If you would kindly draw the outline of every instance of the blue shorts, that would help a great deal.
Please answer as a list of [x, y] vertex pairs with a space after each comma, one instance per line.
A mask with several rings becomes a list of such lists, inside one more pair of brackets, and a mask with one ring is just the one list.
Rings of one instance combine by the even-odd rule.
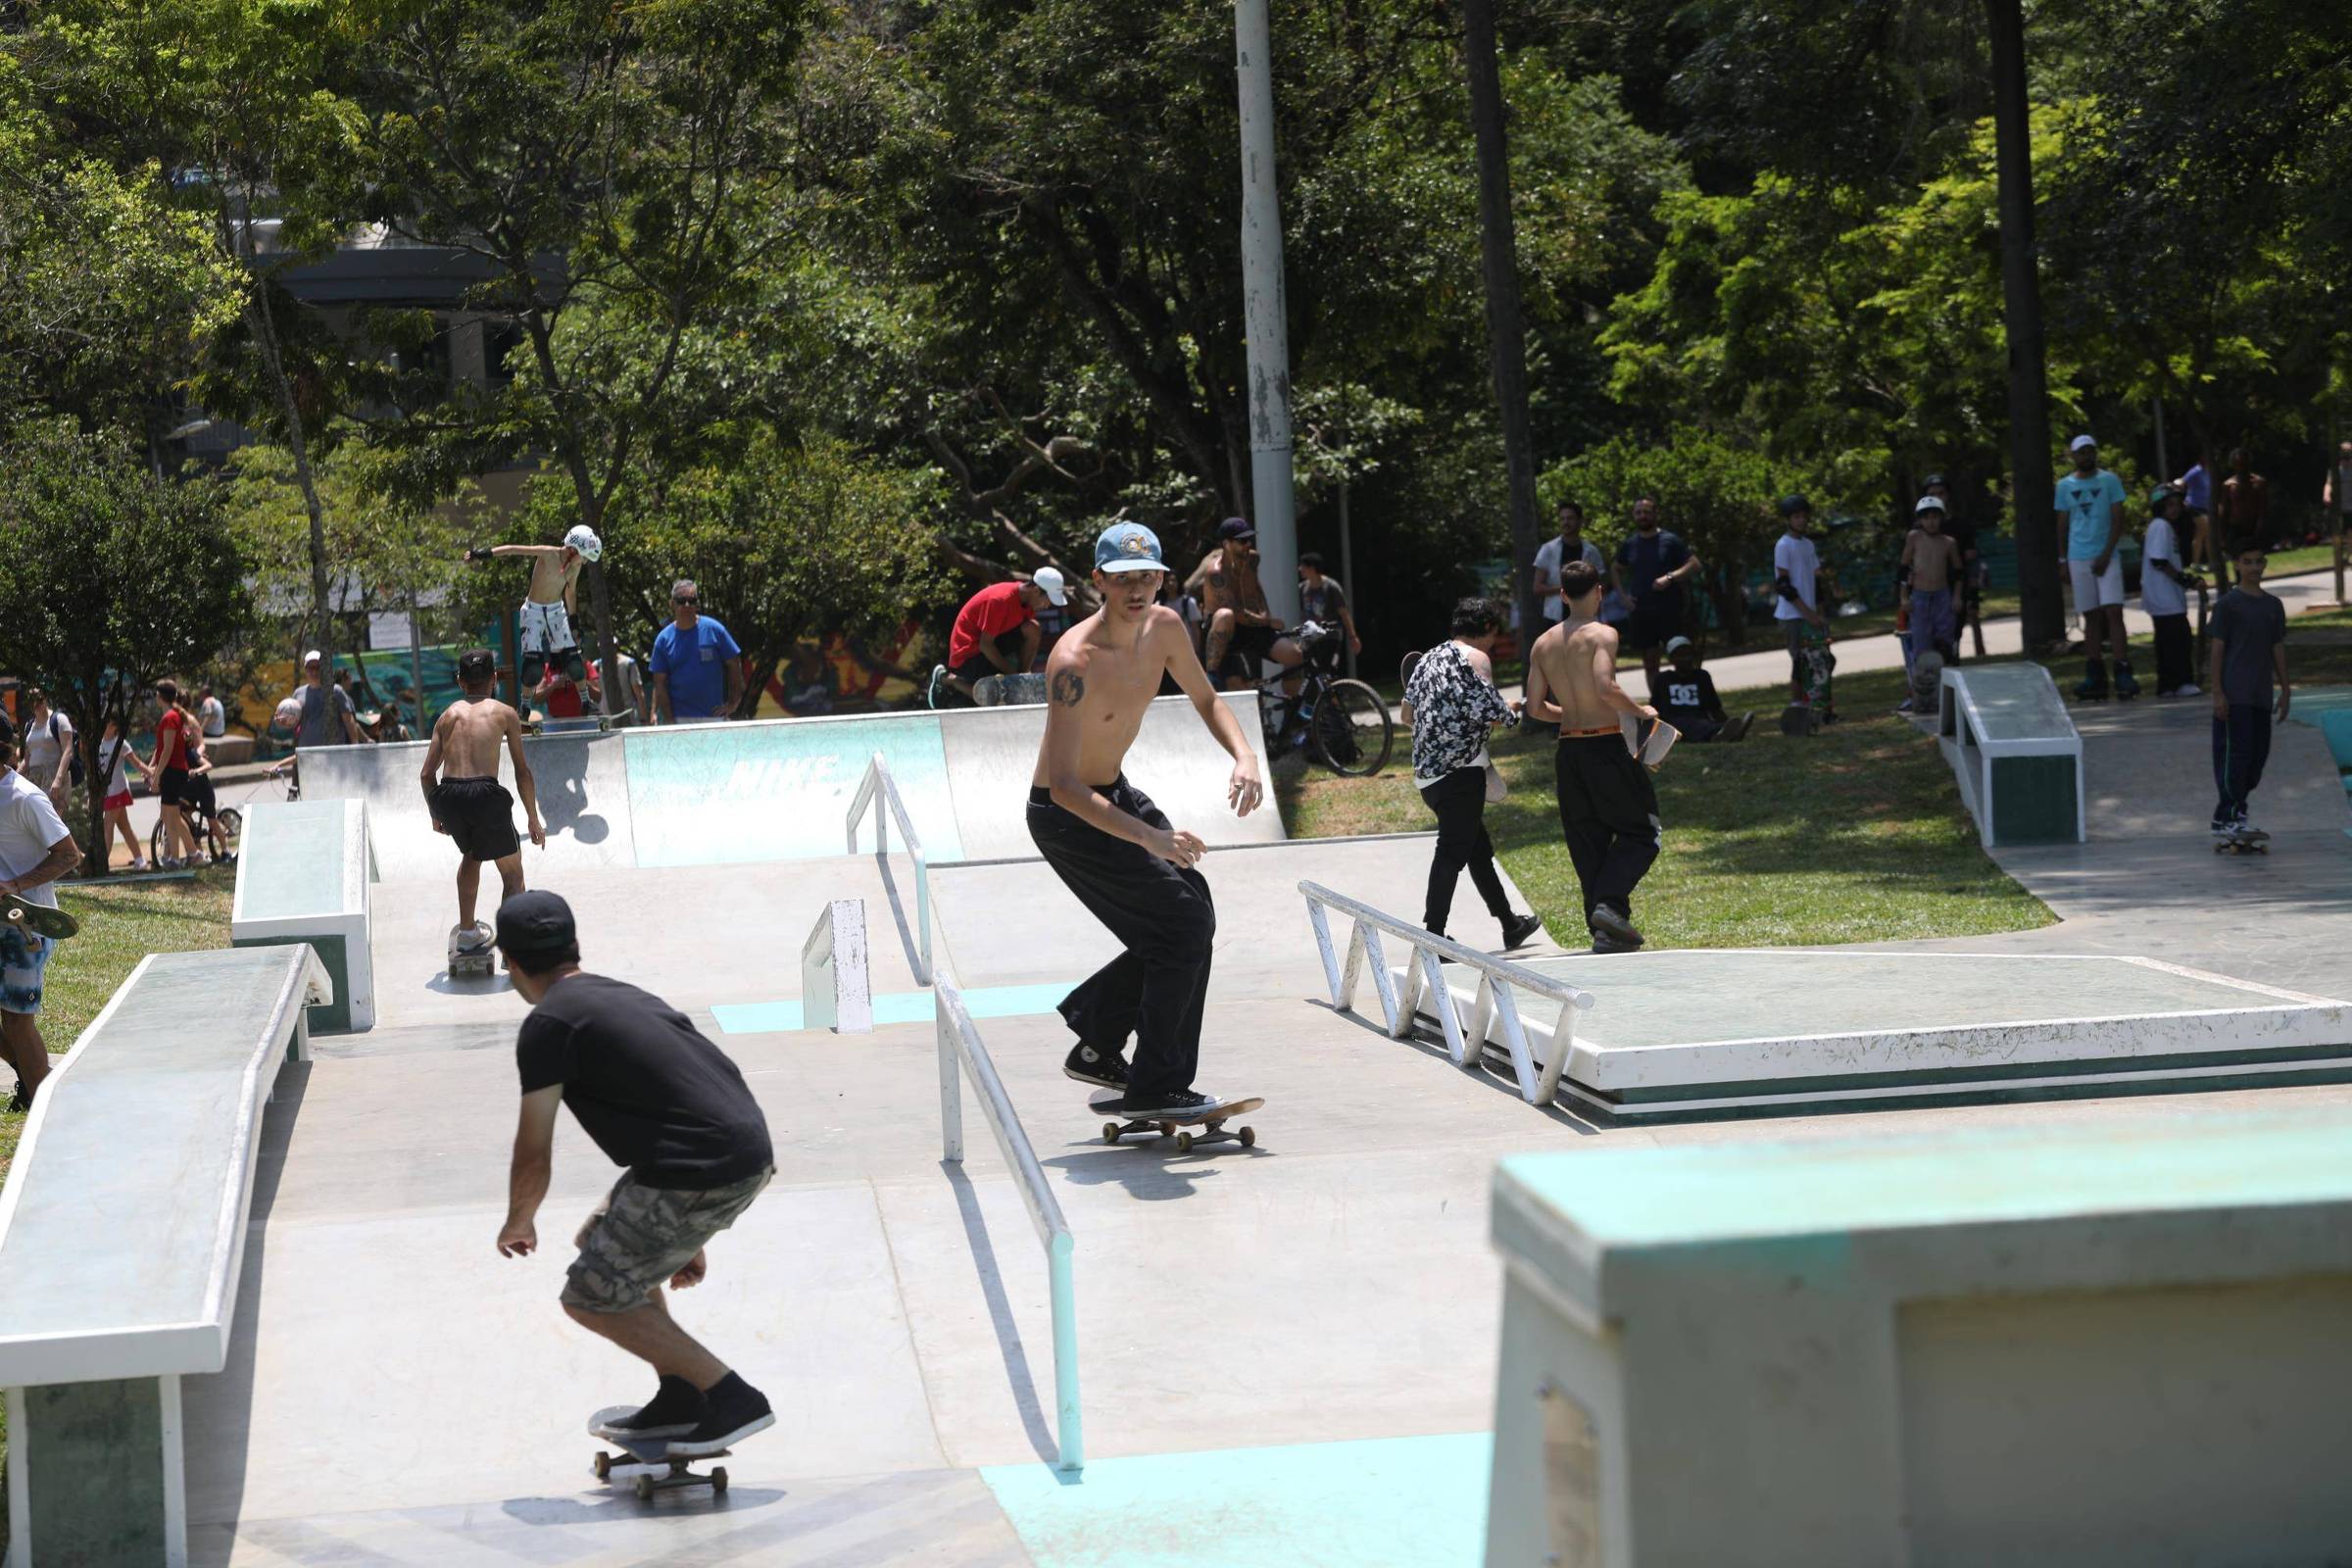
[[55, 947], [55, 942], [25, 933], [13, 923], [0, 926], [0, 1011], [37, 1016], [41, 1008], [43, 972]]

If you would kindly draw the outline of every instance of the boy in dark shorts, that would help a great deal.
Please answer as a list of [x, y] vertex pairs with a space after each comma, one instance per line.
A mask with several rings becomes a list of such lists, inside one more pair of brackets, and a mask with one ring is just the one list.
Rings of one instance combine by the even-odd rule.
[[1659, 689], [1661, 649], [1682, 630], [1685, 614], [1683, 584], [1701, 564], [1679, 535], [1662, 528], [1657, 501], [1644, 496], [1633, 504], [1634, 532], [1621, 544], [1616, 559], [1621, 581], [1632, 600], [1632, 613], [1623, 627], [1623, 642], [1642, 655], [1647, 691], [1654, 693]]
[[578, 1232], [561, 1301], [569, 1318], [653, 1366], [661, 1382], [654, 1399], [614, 1425], [636, 1437], [667, 1440], [673, 1457], [708, 1456], [775, 1422], [767, 1399], [674, 1323], [661, 1291], [692, 1288], [708, 1275], [707, 1244], [738, 1219], [774, 1176], [773, 1152], [765, 1120], [736, 1065], [673, 1007], [636, 986], [582, 971], [574, 917], [562, 898], [541, 890], [508, 899], [499, 909], [497, 939], [516, 990], [533, 1005], [515, 1040], [522, 1100], [511, 1167], [509, 1211], [496, 1243], [502, 1256], [525, 1256], [537, 1249], [535, 1217], [552, 1180], [552, 1145], [558, 1105], [568, 1105], [585, 1133], [625, 1171]]
[[460, 933], [473, 930], [482, 862], [494, 862], [501, 876], [504, 898], [511, 899], [524, 891], [519, 842], [512, 820], [514, 798], [498, 781], [501, 746], [512, 758], [516, 789], [525, 807], [530, 842], [544, 849], [545, 834], [536, 800], [534, 779], [522, 747], [523, 726], [514, 710], [490, 696], [495, 664], [489, 651], [475, 648], [459, 657], [457, 671], [464, 696], [438, 717], [420, 774], [434, 829], [453, 838], [462, 855], [457, 880]]

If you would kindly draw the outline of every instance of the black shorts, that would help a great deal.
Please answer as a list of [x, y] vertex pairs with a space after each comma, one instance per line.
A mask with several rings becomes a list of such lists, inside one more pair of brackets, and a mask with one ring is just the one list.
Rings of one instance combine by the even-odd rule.
[[1684, 609], [1678, 595], [1671, 598], [1637, 601], [1621, 631], [1621, 645], [1635, 651], [1662, 648], [1663, 644], [1681, 632]]
[[519, 853], [520, 841], [513, 821], [513, 797], [497, 779], [488, 777], [446, 778], [435, 787], [430, 802], [435, 823], [447, 830], [466, 859], [495, 860]]
[[1233, 630], [1223, 664], [1218, 672], [1220, 677], [1237, 674], [1252, 682], [1260, 678], [1261, 662], [1271, 659], [1273, 647], [1281, 633], [1271, 626], [1241, 626]]
[[162, 770], [158, 790], [159, 800], [163, 805], [177, 806], [191, 798], [189, 772], [183, 767], [168, 767]]

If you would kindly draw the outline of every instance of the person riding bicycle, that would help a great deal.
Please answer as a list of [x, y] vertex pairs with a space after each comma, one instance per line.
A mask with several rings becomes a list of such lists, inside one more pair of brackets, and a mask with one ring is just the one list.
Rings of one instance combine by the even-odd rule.
[[1303, 633], [1307, 625], [1325, 627], [1335, 634], [1322, 639], [1299, 638], [1307, 662], [1336, 677], [1342, 668], [1342, 635], [1347, 653], [1360, 654], [1362, 646], [1344, 585], [1324, 572], [1324, 557], [1313, 551], [1300, 554], [1298, 565]]
[[1284, 667], [1284, 696], [1295, 698], [1298, 690], [1297, 671], [1305, 657], [1298, 642], [1287, 636], [1269, 609], [1253, 550], [1254, 530], [1242, 517], [1229, 517], [1218, 528], [1219, 549], [1204, 559], [1188, 585], [1198, 590], [1206, 621], [1204, 662], [1212, 678], [1228, 690], [1248, 690], [1258, 682], [1260, 662], [1270, 660]]

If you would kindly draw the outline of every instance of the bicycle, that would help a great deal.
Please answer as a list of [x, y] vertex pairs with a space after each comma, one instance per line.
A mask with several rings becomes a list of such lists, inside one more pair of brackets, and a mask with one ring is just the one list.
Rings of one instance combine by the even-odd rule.
[[[1317, 662], [1316, 652], [1337, 642], [1338, 630], [1310, 621], [1288, 634], [1306, 655], [1299, 666], [1257, 681], [1261, 722], [1270, 759], [1299, 745], [1315, 760], [1342, 776], [1371, 776], [1385, 766], [1394, 747], [1395, 722], [1388, 704], [1371, 686], [1359, 680], [1337, 676]], [[1295, 698], [1281, 690], [1285, 680], [1296, 676], [1301, 684]]]
[[[209, 814], [186, 804], [180, 808], [194, 842], [209, 854], [212, 864], [233, 863], [241, 842], [243, 815], [236, 808], [219, 807]], [[162, 866], [168, 851], [169, 841], [161, 811], [172, 808], [160, 808], [158, 820], [150, 836], [150, 864]]]

